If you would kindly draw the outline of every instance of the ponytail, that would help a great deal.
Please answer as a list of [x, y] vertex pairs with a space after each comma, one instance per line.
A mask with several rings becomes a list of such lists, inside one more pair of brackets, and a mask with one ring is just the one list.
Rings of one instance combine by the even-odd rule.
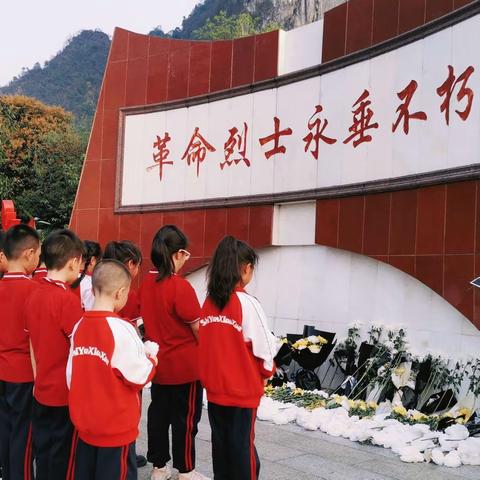
[[101, 247], [99, 243], [92, 241], [86, 240], [83, 242], [84, 246], [85, 255], [84, 253], [85, 264], [84, 268], [79, 277], [71, 284], [71, 288], [74, 289], [78, 288], [81, 282], [85, 276], [94, 256], [99, 262], [102, 258], [102, 251]]
[[188, 240], [184, 233], [179, 228], [174, 225], [164, 225], [157, 233], [153, 239], [151, 254], [151, 261], [158, 271], [157, 282], [173, 274], [175, 268], [172, 257], [173, 254], [182, 249], [186, 249], [188, 244]]
[[132, 242], [128, 241], [112, 241], [107, 244], [105, 248], [104, 259], [111, 259], [116, 260], [120, 262], [125, 265], [130, 261], [136, 265], [140, 264], [142, 261], [142, 255], [139, 247]]
[[208, 268], [208, 284], [207, 291], [214, 304], [221, 310], [226, 306], [236, 286], [241, 281], [241, 266], [245, 264], [250, 264], [254, 267], [258, 261], [258, 256], [252, 248], [247, 244], [230, 236], [226, 236], [221, 240], [216, 249]]

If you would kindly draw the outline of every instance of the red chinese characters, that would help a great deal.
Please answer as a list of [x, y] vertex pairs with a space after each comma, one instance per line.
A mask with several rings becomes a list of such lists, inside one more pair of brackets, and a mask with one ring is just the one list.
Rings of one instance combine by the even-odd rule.
[[469, 66], [457, 79], [455, 76], [453, 67], [448, 64], [448, 77], [442, 85], [437, 88], [437, 95], [445, 97], [440, 107], [440, 111], [445, 113], [446, 124], [449, 125], [450, 115], [450, 110], [451, 98], [457, 85], [461, 83], [461, 84], [456, 97], [458, 102], [462, 102], [466, 98], [466, 105], [463, 111], [454, 110], [463, 121], [466, 121], [470, 113], [472, 106], [474, 95], [473, 91], [466, 86], [469, 79], [474, 71], [474, 66]]
[[153, 144], [153, 148], [157, 149], [157, 152], [152, 154], [155, 164], [147, 167], [147, 172], [159, 166], [159, 175], [160, 181], [162, 181], [163, 175], [163, 167], [166, 165], [173, 165], [173, 161], [167, 161], [168, 156], [170, 151], [167, 147], [167, 143], [172, 139], [167, 131], [165, 134], [164, 139], [157, 135], [156, 140]]
[[310, 148], [312, 143], [314, 144], [314, 148], [311, 151], [312, 156], [318, 161], [319, 149], [319, 144], [320, 140], [330, 145], [335, 143], [338, 141], [336, 139], [328, 137], [323, 133], [328, 125], [328, 119], [321, 119], [320, 114], [323, 110], [323, 108], [320, 104], [315, 107], [315, 112], [310, 118], [308, 122], [308, 128], [310, 133], [305, 136], [302, 140], [306, 143], [305, 148], [306, 153]]
[[410, 103], [415, 92], [417, 90], [418, 84], [415, 80], [411, 80], [405, 89], [397, 93], [398, 98], [404, 102], [398, 106], [396, 111], [399, 115], [396, 121], [392, 126], [392, 132], [395, 132], [400, 123], [403, 122], [403, 127], [404, 133], [408, 135], [409, 131], [409, 123], [410, 119], [427, 120], [427, 116], [425, 112], [421, 111], [416, 112], [411, 114], [409, 110]]
[[352, 107], [358, 107], [352, 111], [353, 115], [353, 123], [349, 130], [352, 134], [349, 137], [345, 139], [343, 143], [346, 144], [353, 140], [353, 147], [355, 148], [363, 142], [370, 142], [373, 138], [364, 132], [370, 129], [378, 129], [378, 123], [370, 123], [374, 114], [374, 112], [368, 107], [371, 105], [371, 101], [366, 99], [370, 96], [369, 91], [365, 89], [361, 96], [357, 100]]
[[287, 128], [283, 130], [280, 130], [280, 119], [274, 116], [274, 126], [275, 130], [274, 133], [266, 137], [260, 138], [259, 141], [260, 145], [263, 146], [270, 142], [274, 142], [273, 147], [269, 150], [264, 153], [267, 160], [274, 155], [281, 153], [283, 154], [286, 153], [286, 147], [279, 144], [280, 138], [282, 136], [289, 136], [293, 133], [291, 128]]
[[[225, 161], [220, 164], [220, 168], [223, 170], [225, 166], [230, 166], [233, 164], [237, 165], [239, 163], [243, 161], [250, 168], [250, 160], [246, 156], [247, 143], [248, 127], [245, 121], [241, 135], [236, 127], [231, 128], [229, 131], [230, 136], [224, 145], [224, 155]], [[235, 151], [237, 155], [234, 155]]]
[[182, 160], [186, 159], [189, 166], [192, 163], [196, 163], [197, 177], [199, 176], [200, 165], [205, 159], [208, 151], [213, 152], [217, 150], [199, 133], [199, 127], [196, 127], [188, 145], [182, 157]]

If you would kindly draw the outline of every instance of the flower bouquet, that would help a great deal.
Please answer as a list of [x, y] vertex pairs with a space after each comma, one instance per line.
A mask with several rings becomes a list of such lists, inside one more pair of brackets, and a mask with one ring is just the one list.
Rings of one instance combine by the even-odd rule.
[[304, 338], [298, 340], [292, 344], [293, 357], [302, 368], [312, 370], [320, 366], [325, 359], [323, 357], [320, 353], [324, 345], [328, 344], [328, 341], [323, 337], [319, 335], [311, 335], [311, 336]]

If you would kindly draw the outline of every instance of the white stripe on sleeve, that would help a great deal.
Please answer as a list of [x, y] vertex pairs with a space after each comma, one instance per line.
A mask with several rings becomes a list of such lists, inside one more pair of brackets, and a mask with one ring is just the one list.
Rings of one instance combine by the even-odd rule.
[[147, 381], [154, 366], [145, 353], [143, 344], [133, 326], [126, 321], [115, 317], [107, 317], [107, 321], [113, 334], [115, 346], [111, 360], [111, 367], [119, 371], [120, 373], [127, 382], [143, 387]]
[[241, 303], [242, 309], [242, 319], [243, 335], [246, 342], [251, 342], [253, 353], [256, 357], [264, 361], [264, 366], [265, 370], [272, 371], [274, 364], [274, 358], [278, 350], [276, 338], [268, 328], [267, 319], [263, 309], [257, 299], [246, 293], [242, 292], [236, 292]]

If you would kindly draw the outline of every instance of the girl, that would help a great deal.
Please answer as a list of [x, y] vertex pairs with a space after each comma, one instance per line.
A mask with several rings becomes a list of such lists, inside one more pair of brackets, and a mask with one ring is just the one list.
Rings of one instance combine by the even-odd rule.
[[151, 389], [152, 400], [148, 410], [147, 422], [148, 438], [148, 448], [147, 459], [154, 464], [150, 480], [170, 479], [173, 473], [167, 463], [170, 459], [169, 436], [169, 428], [172, 427], [172, 446], [173, 466], [180, 471], [179, 480], [192, 479], [203, 480], [207, 479], [195, 470], [195, 439], [202, 406], [202, 387], [199, 381], [197, 336], [200, 306], [194, 290], [188, 281], [176, 275], [191, 255], [186, 249], [188, 244], [186, 236], [174, 225], [166, 225], [157, 232], [152, 242], [151, 260], [156, 269], [148, 273], [140, 289], [140, 304], [145, 330], [145, 339], [157, 342], [160, 346], [157, 371]]
[[[137, 277], [142, 260], [142, 255], [139, 247], [132, 242], [128, 241], [111, 241], [106, 246], [104, 256], [105, 259], [114, 259], [122, 263], [126, 266], [130, 273], [132, 281]], [[140, 316], [140, 309], [138, 293], [134, 288], [130, 288], [127, 303], [118, 314], [120, 316], [131, 321], [135, 326], [140, 327], [140, 325], [136, 325], [141, 321]]]
[[254, 435], [256, 412], [267, 379], [273, 375], [275, 369], [273, 360], [277, 350], [275, 337], [268, 329], [265, 313], [257, 300], [245, 292], [244, 287], [251, 281], [258, 258], [252, 247], [228, 235], [218, 245], [208, 269], [208, 295], [202, 308], [199, 333], [200, 345], [200, 377], [207, 391], [209, 420], [212, 431], [212, 451], [214, 476], [215, 480], [249, 480], [258, 479], [260, 464], [254, 444]]
[[102, 258], [102, 251], [99, 243], [93, 241], [85, 240], [84, 243], [84, 252], [83, 260], [85, 263], [81, 273], [77, 280], [71, 284], [71, 288], [73, 292], [77, 294], [80, 298], [83, 309], [87, 311], [92, 309], [94, 301], [91, 278], [94, 267]]

